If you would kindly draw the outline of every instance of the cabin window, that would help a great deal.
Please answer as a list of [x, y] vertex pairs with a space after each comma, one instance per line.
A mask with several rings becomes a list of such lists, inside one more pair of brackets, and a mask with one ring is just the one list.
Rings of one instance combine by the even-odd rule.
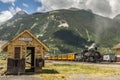
[[14, 53], [15, 52], [14, 56], [15, 54], [15, 59], [20, 59], [20, 47], [15, 47], [14, 51], [15, 49]]

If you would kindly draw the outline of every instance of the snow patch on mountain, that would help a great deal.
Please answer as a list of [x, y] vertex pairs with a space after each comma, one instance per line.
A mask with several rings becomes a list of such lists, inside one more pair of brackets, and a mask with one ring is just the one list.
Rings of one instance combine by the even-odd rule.
[[39, 34], [35, 36], [37, 37], [37, 38], [41, 36], [42, 38], [43, 34]]
[[59, 22], [61, 23], [57, 26], [60, 27], [67, 27], [68, 29], [69, 26], [67, 22]]
[[32, 29], [37, 25], [39, 24], [35, 23], [31, 26], [31, 30]]
[[56, 19], [55, 15], [52, 15], [46, 18], [49, 20], [57, 21], [56, 20]]

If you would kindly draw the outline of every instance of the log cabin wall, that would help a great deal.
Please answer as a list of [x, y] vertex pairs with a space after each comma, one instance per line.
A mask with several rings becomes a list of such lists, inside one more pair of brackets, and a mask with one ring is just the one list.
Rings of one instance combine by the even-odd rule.
[[[19, 40], [20, 37], [18, 38], [16, 40], [11, 42], [8, 46], [8, 50], [9, 56], [8, 57], [10, 58], [14, 58], [15, 57], [14, 53], [15, 49], [14, 51], [15, 47], [20, 47], [21, 50], [20, 55], [20, 59], [25, 58], [26, 54], [27, 49], [26, 51], [27, 47], [35, 47], [35, 57], [37, 58], [41, 57], [44, 58], [43, 46], [40, 44], [34, 39], [31, 41], [23, 41]], [[24, 35], [22, 36], [21, 37], [26, 38], [30, 38], [30, 37], [28, 34], [26, 37], [26, 33], [24, 37]]]
[[116, 53], [117, 62], [120, 62], [120, 49], [118, 49], [117, 48]]
[[118, 43], [118, 44], [113, 47], [113, 48], [116, 52], [116, 61], [119, 62], [120, 62], [120, 43]]

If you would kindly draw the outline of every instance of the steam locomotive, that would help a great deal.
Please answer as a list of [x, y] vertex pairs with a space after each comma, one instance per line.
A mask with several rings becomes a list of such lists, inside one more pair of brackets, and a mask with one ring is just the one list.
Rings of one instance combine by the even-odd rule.
[[79, 53], [77, 53], [75, 57], [75, 61], [88, 62], [101, 62], [102, 60], [102, 55], [98, 52], [94, 50], [84, 50], [83, 52]]
[[93, 43], [88, 49], [84, 50], [80, 53], [76, 54], [75, 62], [76, 61], [89, 62], [101, 62], [102, 61], [102, 57], [101, 53], [97, 51], [97, 47], [95, 43]]

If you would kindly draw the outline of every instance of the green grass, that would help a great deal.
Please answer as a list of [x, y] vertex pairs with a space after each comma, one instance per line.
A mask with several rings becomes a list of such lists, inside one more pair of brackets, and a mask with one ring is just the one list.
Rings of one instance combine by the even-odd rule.
[[0, 58], [0, 75], [4, 73], [6, 71], [6, 67], [7, 61], [5, 60], [1, 60]]
[[119, 69], [115, 68], [100, 67], [98, 66], [89, 65], [75, 64], [64, 64], [60, 63], [62, 64], [50, 63], [46, 63], [46, 66], [43, 68], [42, 73], [38, 74], [34, 74], [36, 75], [34, 76], [41, 77], [45, 80], [55, 80], [53, 79], [60, 80], [66, 80], [64, 79], [70, 77], [70, 74], [86, 74], [90, 76], [88, 77], [93, 77], [104, 76], [119, 75], [120, 75], [120, 69], [118, 68]]
[[86, 74], [99, 73], [104, 73], [105, 74], [106, 73], [115, 72], [115, 70], [113, 70], [106, 68], [102, 68], [94, 66], [88, 65], [84, 65], [70, 64], [53, 64], [53, 66], [57, 68], [58, 71], [59, 69], [59, 73], [64, 73], [62, 74], [71, 73], [82, 73]]

